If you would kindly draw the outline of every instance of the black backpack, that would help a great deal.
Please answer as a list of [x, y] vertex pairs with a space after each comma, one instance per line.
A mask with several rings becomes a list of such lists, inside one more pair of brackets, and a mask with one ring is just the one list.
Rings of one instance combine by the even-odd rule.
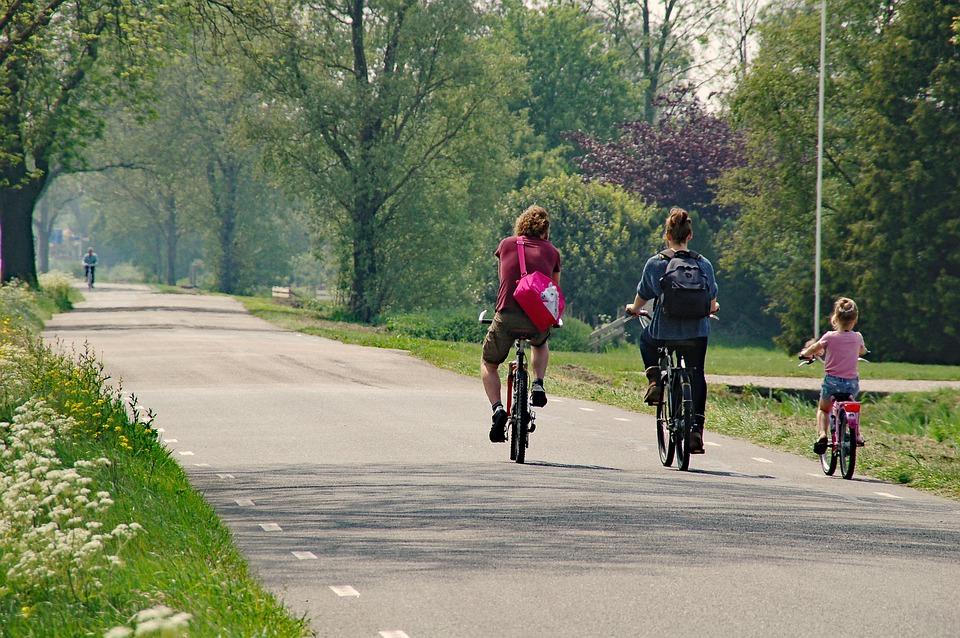
[[660, 301], [667, 316], [679, 319], [700, 319], [710, 315], [711, 298], [709, 281], [701, 265], [702, 256], [692, 251], [668, 251], [659, 252], [660, 257], [668, 261], [666, 271], [660, 282], [662, 293]]

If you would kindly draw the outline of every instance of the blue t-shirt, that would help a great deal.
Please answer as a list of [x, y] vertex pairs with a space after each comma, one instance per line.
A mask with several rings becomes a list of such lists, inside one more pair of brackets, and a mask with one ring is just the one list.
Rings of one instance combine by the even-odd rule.
[[[677, 340], [707, 337], [710, 331], [710, 317], [698, 319], [679, 319], [663, 315], [662, 303], [657, 302], [649, 329], [650, 337], [661, 340]], [[669, 260], [662, 258], [658, 253], [646, 261], [641, 279], [637, 287], [637, 293], [643, 300], [659, 299], [662, 293], [660, 282], [665, 273]], [[706, 257], [700, 256], [700, 264], [709, 282], [711, 298], [717, 298], [718, 290], [714, 269], [710, 261]]]

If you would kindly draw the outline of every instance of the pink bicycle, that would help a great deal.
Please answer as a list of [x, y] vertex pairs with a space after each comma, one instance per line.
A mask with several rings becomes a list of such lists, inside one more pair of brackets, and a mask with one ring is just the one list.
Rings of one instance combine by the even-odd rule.
[[[832, 396], [833, 403], [829, 416], [829, 439], [826, 451], [820, 454], [821, 467], [824, 473], [829, 476], [834, 474], [839, 463], [842, 477], [848, 480], [852, 478], [854, 474], [858, 447], [862, 447], [863, 443], [860, 434], [860, 415], [861, 403], [855, 400], [847, 393], [838, 393]], [[800, 366], [813, 364], [814, 359], [801, 357]]]

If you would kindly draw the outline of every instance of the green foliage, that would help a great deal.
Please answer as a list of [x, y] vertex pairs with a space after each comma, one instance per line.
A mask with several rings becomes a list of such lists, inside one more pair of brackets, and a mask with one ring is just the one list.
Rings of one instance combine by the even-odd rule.
[[589, 337], [593, 329], [590, 325], [574, 317], [570, 316], [563, 319], [563, 327], [553, 330], [549, 341], [551, 350], [573, 352], [586, 352], [590, 351]]
[[473, 310], [431, 310], [411, 313], [390, 314], [386, 317], [384, 324], [388, 330], [407, 336], [448, 341], [481, 342], [488, 327], [478, 322], [477, 312]]
[[618, 307], [632, 300], [644, 263], [660, 244], [656, 237], [661, 219], [659, 211], [640, 202], [618, 187], [595, 183], [584, 183], [579, 176], [563, 176], [541, 180], [509, 195], [501, 208], [502, 232], [512, 234], [513, 221], [520, 212], [530, 205], [539, 204], [547, 209], [551, 218], [550, 238], [561, 253], [562, 264], [561, 287], [566, 295], [568, 316], [591, 320], [598, 314], [615, 314]]
[[72, 309], [74, 300], [77, 295], [73, 288], [74, 279], [69, 274], [58, 272], [48, 272], [39, 277], [40, 288], [44, 296], [50, 299], [58, 312], [64, 312]]
[[626, 77], [625, 64], [610, 35], [603, 33], [600, 21], [578, 5], [553, 3], [540, 8], [530, 8], [518, 3], [511, 5], [506, 15], [505, 26], [512, 36], [514, 49], [524, 58], [531, 92], [512, 107], [524, 110], [536, 134], [545, 136], [546, 148], [554, 148], [564, 144], [563, 134], [574, 130], [602, 136], [612, 134], [616, 124], [631, 119], [637, 112], [637, 97]]

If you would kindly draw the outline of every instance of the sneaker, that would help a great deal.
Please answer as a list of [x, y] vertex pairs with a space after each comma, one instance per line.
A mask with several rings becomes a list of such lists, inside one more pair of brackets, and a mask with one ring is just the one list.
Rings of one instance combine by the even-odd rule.
[[690, 454], [704, 454], [705, 452], [702, 436], [702, 430], [697, 429], [693, 429], [690, 434]]
[[531, 402], [534, 407], [544, 407], [547, 403], [548, 400], [544, 388], [543, 383], [535, 380], [531, 387]]
[[489, 435], [489, 438], [492, 443], [501, 443], [506, 441], [506, 424], [509, 416], [501, 405], [492, 415], [492, 423]]
[[826, 453], [828, 446], [828, 440], [825, 435], [821, 437], [814, 443], [813, 450], [815, 454], [820, 455]]

